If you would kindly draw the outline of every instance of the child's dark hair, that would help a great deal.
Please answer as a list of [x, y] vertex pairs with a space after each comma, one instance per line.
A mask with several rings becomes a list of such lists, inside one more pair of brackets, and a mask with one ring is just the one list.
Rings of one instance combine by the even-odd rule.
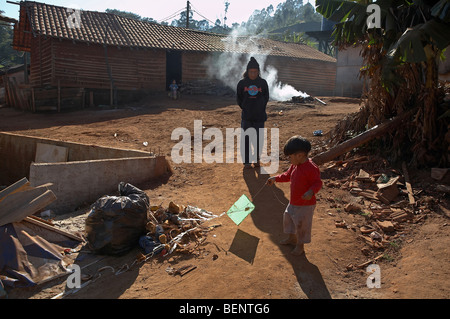
[[305, 152], [307, 155], [310, 151], [311, 149], [311, 143], [306, 139], [300, 136], [293, 136], [285, 143], [284, 148], [284, 152], [285, 156], [288, 156], [294, 154], [298, 152]]

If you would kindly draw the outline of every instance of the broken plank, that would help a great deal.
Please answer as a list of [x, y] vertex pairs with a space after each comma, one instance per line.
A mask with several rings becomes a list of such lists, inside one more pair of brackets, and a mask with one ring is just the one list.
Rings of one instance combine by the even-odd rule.
[[405, 180], [406, 187], [408, 192], [409, 203], [411, 204], [415, 204], [415, 199], [413, 195], [413, 192], [409, 177], [408, 171], [405, 162], [402, 163], [402, 168]]
[[83, 239], [80, 237], [62, 230], [43, 222], [34, 218], [26, 217], [24, 220], [30, 223], [37, 225], [41, 227], [52, 231], [58, 233], [67, 237], [75, 240], [81, 242], [83, 242]]
[[412, 114], [413, 109], [407, 112], [402, 113], [395, 118], [374, 127], [360, 134], [355, 137], [344, 142], [334, 147], [329, 150], [319, 154], [313, 157], [312, 161], [318, 165], [321, 165], [330, 161], [341, 155], [342, 155], [352, 150], [357, 147], [366, 143], [377, 137], [381, 136], [397, 127]]
[[26, 217], [35, 213], [44, 208], [51, 203], [56, 200], [56, 195], [45, 187], [38, 187], [12, 194], [4, 198], [0, 203], [0, 226], [14, 222], [19, 222]]
[[0, 192], [0, 202], [7, 196], [13, 194], [17, 192], [23, 191], [30, 188], [30, 183], [27, 178], [24, 178], [20, 180], [9, 186]]
[[379, 259], [383, 257], [385, 255], [383, 254], [380, 255], [364, 263], [357, 266], [358, 268], [362, 268], [377, 261]]

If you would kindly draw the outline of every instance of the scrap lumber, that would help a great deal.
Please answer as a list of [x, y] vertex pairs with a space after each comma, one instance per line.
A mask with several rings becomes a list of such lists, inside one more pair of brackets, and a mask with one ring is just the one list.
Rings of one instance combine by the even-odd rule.
[[31, 216], [24, 218], [24, 221], [31, 223], [38, 226], [57, 233], [80, 242], [83, 242], [83, 239], [80, 237], [67, 232], [50, 225], [39, 220]]
[[357, 265], [357, 268], [361, 268], [360, 269], [365, 267], [373, 263], [374, 263], [384, 256], [384, 254], [382, 254], [378, 256], [359, 265]]
[[415, 204], [415, 200], [413, 194], [412, 186], [411, 185], [407, 168], [405, 162], [402, 163], [402, 168], [405, 180], [405, 182], [408, 194], [409, 202], [411, 204]]
[[376, 195], [384, 204], [388, 204], [396, 198], [400, 192], [397, 185], [397, 182], [399, 179], [398, 175], [397, 177], [390, 179], [387, 183], [383, 184], [377, 184], [378, 190]]
[[23, 191], [30, 188], [30, 183], [26, 177], [24, 177], [24, 178], [20, 180], [9, 186], [1, 191], [0, 192], [0, 202], [9, 195], [13, 194], [17, 192]]
[[52, 184], [45, 184], [40, 186], [11, 194], [5, 197], [0, 203], [0, 226], [14, 222], [20, 222], [25, 218], [43, 209], [56, 200], [55, 194], [47, 188]]
[[339, 156], [344, 154], [361, 145], [366, 143], [377, 137], [381, 136], [399, 126], [405, 120], [411, 115], [411, 111], [402, 113], [395, 118], [374, 127], [360, 134], [359, 135], [336, 146], [327, 151], [321, 153], [313, 157], [312, 161], [318, 165], [326, 163], [334, 159]]

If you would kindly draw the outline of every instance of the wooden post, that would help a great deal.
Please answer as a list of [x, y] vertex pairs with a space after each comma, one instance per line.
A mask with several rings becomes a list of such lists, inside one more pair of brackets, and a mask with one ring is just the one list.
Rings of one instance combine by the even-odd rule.
[[411, 115], [413, 110], [410, 110], [399, 115], [395, 118], [386, 122], [376, 126], [362, 133], [357, 136], [338, 145], [334, 147], [329, 150], [324, 152], [317, 155], [312, 158], [313, 162], [319, 165], [326, 163], [343, 154], [348, 152], [357, 147], [368, 142], [373, 139], [382, 135], [398, 126], [406, 119]]
[[5, 88], [5, 103], [7, 106], [11, 106], [10, 103], [9, 99], [8, 86], [7, 77], [5, 74], [3, 77], [3, 80]]
[[94, 103], [94, 92], [91, 90], [89, 93], [89, 107], [91, 107], [95, 106]]
[[31, 88], [32, 98], [32, 111], [35, 112], [36, 112], [35, 97], [35, 92], [34, 87]]
[[111, 81], [110, 84], [110, 106], [113, 106], [113, 85]]
[[84, 109], [85, 107], [85, 98], [86, 98], [85, 94], [85, 90], [86, 89], [82, 88], [82, 97], [81, 97], [82, 99], [81, 104], [81, 108]]
[[61, 107], [61, 93], [60, 80], [58, 80], [57, 97], [57, 101], [58, 99], [57, 103], [58, 103], [57, 107], [57, 111], [59, 114]]
[[25, 84], [27, 84], [29, 83], [28, 70], [28, 57], [29, 53], [27, 52], [25, 52], [24, 55], [24, 80]]
[[405, 182], [408, 194], [409, 202], [411, 204], [415, 204], [415, 199], [413, 195], [413, 192], [409, 177], [408, 171], [405, 162], [402, 163], [402, 168], [405, 180]]

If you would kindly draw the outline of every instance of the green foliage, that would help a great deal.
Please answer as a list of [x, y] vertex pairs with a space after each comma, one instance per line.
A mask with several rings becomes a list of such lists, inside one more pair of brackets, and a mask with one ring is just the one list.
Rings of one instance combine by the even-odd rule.
[[[0, 68], [14, 65], [22, 63], [23, 59], [13, 50], [12, 46], [13, 33], [13, 29], [11, 26], [4, 24], [0, 24]], [[0, 14], [4, 12], [0, 10]]]
[[[385, 144], [395, 158], [403, 158], [418, 166], [441, 165], [446, 166], [448, 162], [445, 140], [448, 124], [448, 113], [439, 106], [439, 96], [443, 94], [438, 81], [438, 62], [442, 52], [450, 43], [450, 0], [358, 0], [354, 1], [340, 0], [316, 0], [317, 11], [326, 18], [335, 22], [334, 43], [340, 49], [354, 45], [360, 46], [364, 65], [360, 72], [361, 76], [366, 78], [368, 85], [365, 90], [367, 101], [353, 122], [356, 127], [364, 127], [372, 117], [376, 122], [399, 114], [409, 109], [415, 113], [411, 118], [409, 125], [412, 129], [399, 130], [390, 137], [385, 137]], [[372, 3], [378, 5], [380, 12], [379, 28], [368, 29], [367, 18], [372, 12], [367, 13], [367, 6]]]
[[317, 22], [321, 22], [321, 16], [315, 11], [313, 6], [309, 3], [303, 6], [303, 0], [287, 0], [277, 6], [276, 11], [271, 5], [264, 9], [260, 10], [255, 10], [247, 21], [242, 23], [240, 27], [244, 27], [249, 33], [259, 34], [265, 31], [270, 31], [299, 23], [316, 21]]
[[[383, 50], [388, 51], [388, 58], [394, 59], [399, 63], [409, 62], [414, 63], [422, 62], [428, 60], [425, 48], [427, 44], [435, 45], [438, 50], [446, 48], [450, 43], [450, 1], [446, 0], [432, 1], [386, 0], [371, 1], [363, 0], [354, 1], [340, 0], [316, 0], [317, 11], [327, 19], [337, 22], [334, 33], [336, 46], [352, 45], [364, 39], [371, 32], [381, 32], [383, 39]], [[367, 29], [367, 7], [371, 2], [380, 6], [382, 27], [376, 31]]]

